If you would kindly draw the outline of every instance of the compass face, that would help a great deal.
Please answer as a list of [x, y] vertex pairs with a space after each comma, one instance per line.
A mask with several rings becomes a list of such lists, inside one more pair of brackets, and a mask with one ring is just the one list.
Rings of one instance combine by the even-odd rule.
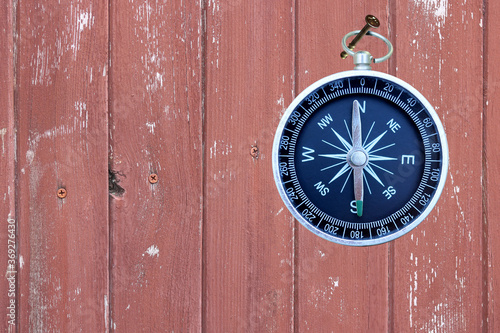
[[436, 203], [444, 185], [448, 166], [448, 150], [443, 128], [433, 108], [418, 91], [403, 81], [389, 75], [377, 72], [356, 70], [337, 74], [323, 79], [310, 86], [295, 99], [282, 118], [275, 137], [273, 153], [273, 165], [275, 180], [282, 198], [290, 211], [303, 225], [321, 237], [337, 243], [359, 246], [379, 244], [397, 238], [411, 230], [427, 216]]

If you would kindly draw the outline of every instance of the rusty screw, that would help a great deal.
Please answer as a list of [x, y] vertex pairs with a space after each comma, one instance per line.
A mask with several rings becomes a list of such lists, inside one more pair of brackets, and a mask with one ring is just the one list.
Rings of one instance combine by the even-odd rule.
[[[352, 50], [356, 47], [355, 46], [361, 39], [369, 30], [371, 28], [377, 28], [381, 25], [379, 21], [375, 16], [371, 15], [367, 15], [365, 18], [366, 24], [363, 28], [355, 37], [349, 44], [348, 47], [351, 51]], [[347, 58], [348, 54], [344, 51], [343, 50], [340, 56], [343, 59]]]
[[61, 199], [63, 199], [67, 196], [67, 192], [66, 189], [62, 188], [59, 188], [57, 192], [57, 196]]
[[250, 155], [254, 158], [257, 158], [259, 153], [259, 150], [257, 146], [252, 146], [250, 151]]
[[149, 178], [149, 182], [152, 184], [154, 184], [158, 182], [158, 175], [154, 173], [152, 174], [150, 174], [148, 180]]

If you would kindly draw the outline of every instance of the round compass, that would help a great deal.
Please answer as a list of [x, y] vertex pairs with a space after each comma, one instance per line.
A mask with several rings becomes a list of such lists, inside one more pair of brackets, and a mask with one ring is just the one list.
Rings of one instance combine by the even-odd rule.
[[287, 207], [298, 221], [314, 233], [328, 240], [342, 244], [359, 246], [379, 244], [399, 237], [416, 227], [429, 213], [436, 203], [444, 186], [448, 165], [448, 150], [444, 130], [435, 111], [427, 100], [413, 87], [401, 80], [390, 75], [369, 70], [353, 70], [332, 75], [322, 79], [311, 85], [294, 100], [285, 113], [278, 127], [273, 148], [273, 167], [275, 179], [279, 192]]

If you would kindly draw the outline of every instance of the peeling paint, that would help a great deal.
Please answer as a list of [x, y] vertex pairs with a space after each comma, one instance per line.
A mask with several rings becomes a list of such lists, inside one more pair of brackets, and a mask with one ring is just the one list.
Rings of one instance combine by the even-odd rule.
[[284, 209], [282, 206], [280, 209], [276, 214], [277, 217], [279, 214], [281, 214], [281, 213]]
[[108, 297], [105, 293], [104, 298], [104, 322], [106, 326], [106, 333], [108, 330], [108, 316], [109, 310]]
[[29, 150], [26, 151], [26, 160], [29, 166], [30, 165], [33, 163], [33, 162], [35, 155], [34, 151], [29, 149]]
[[[150, 257], [154, 257], [156, 255], [158, 258], [159, 256], [159, 250], [158, 246], [155, 245], [151, 245], [145, 252], [146, 255], [147, 253]], [[144, 257], [144, 254], [143, 255]]]
[[148, 128], [150, 133], [153, 134], [154, 134], [154, 130], [156, 126], [156, 123], [155, 122], [149, 123], [151, 122], [147, 122], [146, 125]]
[[[80, 42], [84, 34], [88, 32], [94, 24], [95, 18], [92, 13], [92, 4], [87, 8], [83, 8], [79, 3], [75, 5], [72, 3], [63, 19], [65, 26], [59, 30], [55, 36], [55, 40], [52, 42], [44, 25], [38, 25], [33, 28], [33, 35], [38, 38], [36, 49], [31, 56], [30, 64], [32, 68], [32, 73], [31, 82], [33, 85], [48, 86], [52, 84], [56, 72], [65, 72], [68, 80], [71, 74], [65, 68], [61, 68], [61, 64], [68, 62], [66, 53], [72, 58], [71, 61], [76, 61], [78, 57], [78, 52], [81, 46]], [[37, 8], [48, 21], [54, 18], [50, 16], [50, 11], [46, 9], [44, 5], [40, 4]]]
[[2, 157], [5, 153], [5, 135], [7, 132], [7, 128], [3, 128], [1, 129], [0, 130], [0, 134], [2, 142]]
[[429, 15], [433, 15], [436, 19], [443, 22], [443, 24], [448, 16], [448, 10], [449, 6], [448, 4], [448, 0], [416, 0], [415, 3], [423, 8]]
[[215, 140], [213, 145], [210, 149], [210, 159], [215, 158], [216, 158], [217, 154], [226, 155], [226, 156], [232, 153], [232, 144], [228, 143], [227, 143], [223, 140]]

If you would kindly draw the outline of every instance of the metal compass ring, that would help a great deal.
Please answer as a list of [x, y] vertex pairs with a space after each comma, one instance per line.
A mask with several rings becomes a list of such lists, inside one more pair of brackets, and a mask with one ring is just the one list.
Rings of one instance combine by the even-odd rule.
[[[376, 37], [385, 42], [385, 43], [388, 47], [388, 52], [385, 56], [378, 58], [374, 58], [373, 61], [375, 63], [379, 63], [385, 61], [390, 58], [393, 52], [393, 48], [392, 44], [387, 38], [380, 34], [370, 31], [369, 31], [365, 34], [371, 36]], [[361, 32], [359, 31], [361, 30], [356, 30], [346, 34], [342, 40], [342, 46], [344, 50], [348, 55], [353, 56], [357, 53], [353, 51], [348, 48], [347, 43], [347, 39], [352, 36], [356, 35]]]

